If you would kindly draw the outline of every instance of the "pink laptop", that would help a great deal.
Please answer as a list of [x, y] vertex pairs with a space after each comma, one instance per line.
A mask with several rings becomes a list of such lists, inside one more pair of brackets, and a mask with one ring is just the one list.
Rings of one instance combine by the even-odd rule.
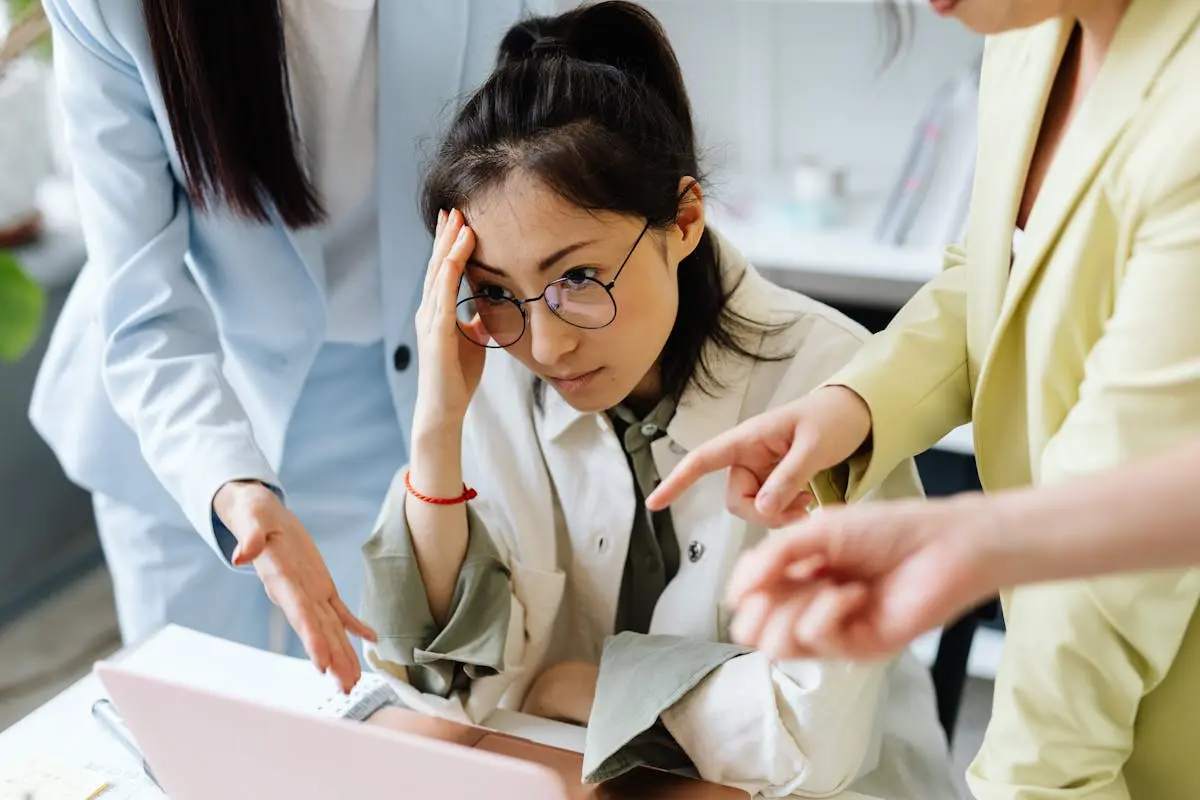
[[159, 782], [171, 800], [258, 800], [275, 797], [303, 800], [393, 798], [518, 798], [522, 800], [613, 800], [654, 797], [675, 800], [747, 800], [746, 792], [647, 770], [638, 770], [617, 781], [597, 786], [580, 785], [581, 755], [504, 734], [388, 708], [387, 727], [288, 712], [137, 674], [116, 664], [101, 662], [94, 669]]

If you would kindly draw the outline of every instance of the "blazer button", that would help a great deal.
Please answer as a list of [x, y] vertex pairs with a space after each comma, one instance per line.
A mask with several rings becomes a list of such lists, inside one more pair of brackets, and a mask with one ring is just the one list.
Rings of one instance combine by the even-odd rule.
[[400, 345], [395, 350], [393, 354], [393, 363], [394, 369], [398, 372], [403, 372], [408, 368], [412, 360], [411, 351], [409, 347], [405, 345]]
[[690, 562], [695, 563], [699, 561], [703, 557], [705, 550], [703, 543], [694, 540], [688, 544], [688, 558]]

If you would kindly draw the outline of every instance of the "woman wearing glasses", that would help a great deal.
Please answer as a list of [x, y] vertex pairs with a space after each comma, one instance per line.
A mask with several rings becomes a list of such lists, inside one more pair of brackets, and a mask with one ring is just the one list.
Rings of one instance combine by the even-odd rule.
[[[872, 665], [809, 661], [775, 663], [728, 643], [720, 597], [735, 558], [766, 534], [726, 512], [721, 478], [701, 482], [667, 512], [649, 514], [642, 500], [687, 451], [749, 416], [807, 393], [850, 359], [864, 333], [834, 311], [768, 283], [706, 225], [689, 105], [674, 55], [654, 17], [634, 4], [604, 3], [515, 26], [503, 41], [498, 68], [453, 122], [424, 188], [426, 219], [436, 238], [417, 321], [420, 371], [410, 464], [398, 473], [365, 553], [367, 572], [363, 617], [380, 635], [366, 656], [413, 705], [478, 721], [499, 705], [589, 725], [585, 770], [587, 780], [611, 778], [641, 762], [776, 796], [797, 791], [822, 797], [850, 786], [879, 797], [954, 797], [928, 675], [909, 657]], [[882, 496], [912, 496], [920, 492], [912, 463], [903, 463], [883, 483]]]

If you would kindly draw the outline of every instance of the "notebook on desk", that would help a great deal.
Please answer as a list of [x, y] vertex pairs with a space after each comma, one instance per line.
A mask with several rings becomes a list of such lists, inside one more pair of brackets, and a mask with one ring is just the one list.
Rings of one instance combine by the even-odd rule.
[[352, 702], [329, 690], [332, 685], [306, 662], [251, 650], [180, 629], [166, 632], [118, 663], [98, 663], [96, 672], [142, 750], [155, 775], [172, 800], [220, 797], [232, 800], [279, 796], [299, 800], [339, 797], [521, 798], [531, 800], [612, 800], [654, 797], [666, 800], [747, 800], [745, 792], [648, 770], [637, 770], [616, 782], [595, 786], [581, 785], [582, 754], [489, 729], [469, 726], [396, 708], [385, 710], [386, 726], [341, 721], [327, 704]]

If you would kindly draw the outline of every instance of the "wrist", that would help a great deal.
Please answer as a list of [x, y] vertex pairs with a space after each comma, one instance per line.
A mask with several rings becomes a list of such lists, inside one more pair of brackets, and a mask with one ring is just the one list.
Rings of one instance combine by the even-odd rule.
[[447, 499], [459, 497], [464, 493], [464, 482], [462, 466], [462, 432], [453, 430], [435, 431], [426, 430], [421, 432], [415, 432], [408, 468], [408, 480], [412, 490], [428, 497]]
[[1025, 522], [1029, 514], [1028, 499], [1029, 493], [1025, 491], [1012, 491], [988, 495], [981, 493], [964, 494], [954, 500], [959, 507], [960, 530], [970, 530], [979, 543], [976, 549], [989, 576], [990, 588], [1002, 589], [1026, 582], [1050, 554], [1041, 552], [1044, 543]]
[[838, 460], [863, 454], [870, 449], [872, 441], [872, 414], [869, 404], [858, 392], [847, 386], [839, 384], [830, 384], [822, 388], [831, 400], [835, 410], [836, 427], [842, 435], [837, 447], [843, 457]]
[[424, 441], [436, 445], [461, 442], [464, 425], [464, 416], [437, 412], [422, 412], [419, 408], [414, 417], [412, 432], [414, 447], [419, 443]]
[[238, 537], [237, 528], [232, 521], [244, 515], [248, 511], [252, 513], [265, 505], [280, 502], [279, 497], [273, 489], [257, 479], [229, 481], [223, 484], [213, 496], [212, 509], [234, 536]]

